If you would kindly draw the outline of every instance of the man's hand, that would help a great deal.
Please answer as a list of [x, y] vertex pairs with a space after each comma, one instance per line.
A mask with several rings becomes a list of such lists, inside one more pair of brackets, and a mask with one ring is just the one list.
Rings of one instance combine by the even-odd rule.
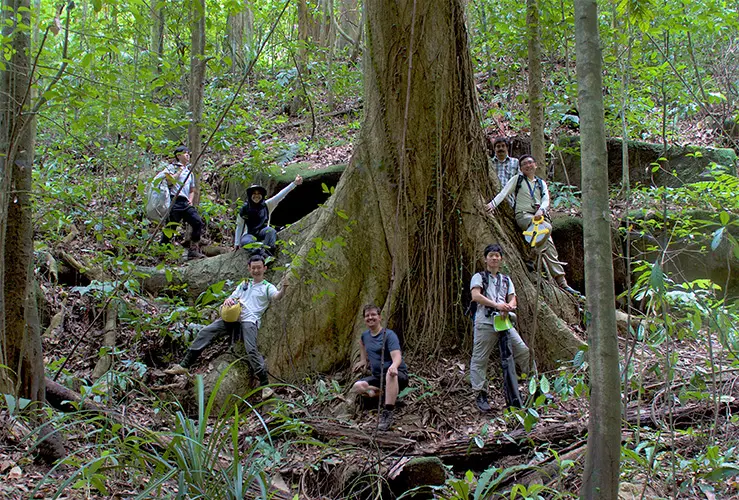
[[239, 245], [235, 245], [233, 250], [234, 252], [239, 250], [240, 246]]
[[230, 298], [226, 298], [223, 305], [227, 307], [230, 307], [236, 304], [236, 300], [232, 299], [234, 298], [228, 297]]
[[534, 217], [535, 218], [543, 216], [544, 212], [540, 209], [539, 209], [535, 212]]
[[358, 360], [353, 366], [352, 371], [355, 372], [363, 372], [366, 368], [366, 362], [361, 360]]
[[302, 176], [298, 174], [295, 179], [294, 181], [296, 185], [301, 185], [303, 181], [303, 180]]
[[398, 369], [396, 366], [392, 365], [388, 368], [387, 373], [388, 375], [392, 377], [397, 377], [398, 375]]
[[486, 209], [490, 215], [494, 215], [496, 210], [496, 208], [492, 201], [486, 205]]

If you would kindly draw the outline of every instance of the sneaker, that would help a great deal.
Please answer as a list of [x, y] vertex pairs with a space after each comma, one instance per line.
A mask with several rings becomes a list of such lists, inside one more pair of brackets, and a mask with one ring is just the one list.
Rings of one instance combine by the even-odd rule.
[[262, 400], [267, 400], [273, 397], [274, 395], [274, 390], [270, 387], [264, 387], [262, 390]]
[[164, 373], [170, 375], [182, 375], [187, 374], [189, 373], [188, 369], [184, 367], [179, 364], [174, 364], [173, 366], [168, 369], [164, 370]]
[[379, 423], [378, 428], [379, 431], [387, 431], [391, 428], [394, 421], [394, 415], [393, 410], [383, 409], [381, 414]]
[[476, 403], [478, 407], [481, 412], [490, 412], [491, 408], [488, 401], [486, 392], [480, 391], [477, 396]]

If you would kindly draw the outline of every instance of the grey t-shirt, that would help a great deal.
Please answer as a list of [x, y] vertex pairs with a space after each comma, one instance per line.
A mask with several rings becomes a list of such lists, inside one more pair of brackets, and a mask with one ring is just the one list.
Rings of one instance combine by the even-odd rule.
[[[373, 376], [377, 377], [381, 376], [380, 369], [381, 363], [383, 336], [383, 329], [375, 336], [368, 330], [362, 333], [361, 339], [366, 351], [371, 370]], [[391, 366], [392, 362], [391, 351], [400, 350], [400, 344], [396, 333], [389, 329], [385, 329], [385, 348], [383, 368], [383, 373]], [[407, 366], [403, 360], [397, 369], [407, 374]]]
[[[483, 295], [497, 303], [508, 302], [507, 296], [512, 294], [515, 295], [515, 289], [512, 280], [507, 276], [500, 273], [493, 275], [489, 274], [487, 291], [482, 291], [483, 277], [483, 273], [476, 273], [473, 277], [470, 284], [470, 290], [476, 288], [480, 288]], [[475, 319], [475, 323], [494, 324], [493, 314], [486, 318], [485, 312], [486, 308], [478, 303]], [[506, 280], [508, 285], [506, 291]]]

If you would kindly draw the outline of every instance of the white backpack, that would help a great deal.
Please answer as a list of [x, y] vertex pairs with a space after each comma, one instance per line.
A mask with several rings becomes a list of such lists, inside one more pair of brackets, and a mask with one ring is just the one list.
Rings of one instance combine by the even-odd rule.
[[146, 198], [146, 216], [151, 220], [157, 222], [167, 218], [170, 207], [170, 195], [168, 186], [166, 180], [162, 177], [157, 176], [147, 187]]

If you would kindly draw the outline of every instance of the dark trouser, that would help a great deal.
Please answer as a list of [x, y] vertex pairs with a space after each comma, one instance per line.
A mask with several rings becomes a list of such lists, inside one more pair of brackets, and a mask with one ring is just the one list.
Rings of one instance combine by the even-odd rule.
[[257, 241], [262, 241], [264, 245], [270, 248], [274, 247], [276, 243], [277, 234], [275, 229], [269, 226], [267, 226], [254, 234], [246, 233], [241, 236], [240, 246], [244, 246]]
[[[244, 342], [246, 354], [246, 359], [254, 374], [259, 380], [262, 385], [266, 385], [268, 381], [264, 358], [258, 350], [256, 340], [258, 329], [256, 324], [251, 322], [240, 322], [241, 332]], [[201, 330], [192, 344], [184, 360], [180, 363], [183, 367], [188, 368], [194, 364], [200, 354], [211, 342], [219, 337], [230, 333], [229, 325], [220, 318]]]
[[[200, 241], [203, 223], [202, 219], [195, 208], [190, 204], [188, 199], [179, 195], [173, 202], [170, 212], [168, 223], [173, 222], [178, 224], [184, 221], [192, 227], [191, 242], [196, 243]], [[162, 245], [170, 242], [170, 238], [163, 234], [161, 240]]]

